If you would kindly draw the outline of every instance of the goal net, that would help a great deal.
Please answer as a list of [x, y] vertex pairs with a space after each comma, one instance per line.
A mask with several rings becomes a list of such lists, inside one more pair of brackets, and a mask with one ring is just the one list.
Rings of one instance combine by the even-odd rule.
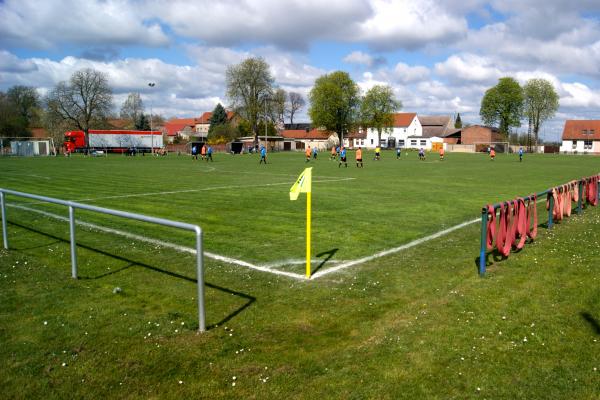
[[492, 149], [494, 149], [496, 153], [510, 153], [510, 147], [509, 142], [473, 142], [475, 152], [487, 152]]
[[54, 143], [52, 138], [40, 138], [18, 137], [0, 137], [0, 156], [47, 156], [55, 154], [55, 150]]

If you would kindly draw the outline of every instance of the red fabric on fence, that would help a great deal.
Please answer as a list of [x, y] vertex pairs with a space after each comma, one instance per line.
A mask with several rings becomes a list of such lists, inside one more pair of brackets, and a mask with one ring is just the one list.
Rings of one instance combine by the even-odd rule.
[[599, 179], [598, 175], [593, 177], [589, 178], [585, 181], [587, 186], [585, 193], [587, 202], [593, 206], [598, 206], [598, 183]]
[[487, 238], [486, 242], [488, 251], [493, 249], [493, 242], [496, 237], [496, 213], [493, 205], [487, 205]]
[[[537, 208], [537, 194], [534, 194], [528, 198], [528, 204], [527, 209], [528, 207], [527, 226], [527, 236], [534, 240], [537, 235], [537, 227], [538, 223]], [[533, 215], [533, 230], [530, 229], [530, 216]]]

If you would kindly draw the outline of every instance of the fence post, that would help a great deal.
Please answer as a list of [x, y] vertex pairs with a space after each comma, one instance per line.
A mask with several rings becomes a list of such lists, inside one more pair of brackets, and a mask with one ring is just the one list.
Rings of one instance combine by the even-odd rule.
[[[486, 270], [486, 250], [487, 230], [487, 226], [488, 218], [487, 209], [482, 207], [481, 228], [481, 241], [480, 250], [479, 271], [479, 275], [484, 277]], [[495, 208], [494, 211], [495, 213]]]
[[552, 190], [549, 190], [548, 193], [550, 196], [549, 202], [548, 217], [548, 224], [547, 222], [548, 229], [552, 228], [553, 222], [553, 215], [554, 199], [552, 195]]
[[205, 288], [204, 279], [203, 256], [203, 232], [198, 226], [196, 229], [196, 241], [197, 263], [197, 290], [198, 304], [199, 332], [204, 332], [206, 329], [205, 315], [204, 292]]
[[69, 209], [69, 214], [70, 236], [70, 249], [71, 253], [72, 273], [72, 278], [76, 280], [78, 276], [77, 271], [77, 259], [76, 248], [75, 227], [74, 208], [70, 204]]
[[3, 244], [5, 249], [8, 249], [8, 240], [7, 221], [6, 217], [5, 200], [5, 193], [2, 191], [0, 191], [0, 203], [2, 222], [3, 240]]
[[579, 180], [578, 185], [578, 195], [579, 193], [578, 200], [578, 204], [577, 213], [580, 214], [582, 213], [582, 206], [583, 188], [583, 180]]

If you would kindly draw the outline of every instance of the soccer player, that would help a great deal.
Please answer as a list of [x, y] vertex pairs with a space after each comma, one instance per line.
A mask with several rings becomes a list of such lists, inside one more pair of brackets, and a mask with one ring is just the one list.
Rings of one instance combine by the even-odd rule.
[[331, 160], [336, 160], [337, 153], [336, 150], [335, 146], [332, 146], [331, 151], [330, 161]]
[[316, 161], [317, 157], [317, 153], [318, 151], [316, 145], [313, 149], [312, 153], [313, 155], [313, 159], [315, 159]]
[[205, 160], [206, 156], [206, 153], [207, 149], [206, 144], [203, 144], [202, 148], [201, 149], [201, 159], [204, 160]]
[[212, 156], [213, 150], [211, 146], [209, 145], [207, 149], [206, 161], [208, 162], [210, 160], [212, 162], [213, 162], [213, 158]]
[[311, 149], [310, 145], [308, 145], [305, 151], [306, 161], [304, 162], [309, 162], [311, 158]]
[[267, 151], [266, 153], [266, 148], [265, 146], [261, 146], [260, 150], [260, 154], [261, 158], [260, 157], [259, 166], [263, 161], [266, 165], [267, 163], [266, 159]]
[[375, 150], [375, 160], [380, 160], [380, 154], [381, 150], [379, 145], [378, 145]]
[[521, 146], [519, 149], [519, 161], [522, 162], [523, 156], [523, 149]]
[[445, 152], [443, 146], [439, 149], [440, 162], [441, 161], [445, 160], [444, 159]]
[[490, 150], [490, 157], [491, 161], [494, 161], [495, 159], [495, 154], [496, 156], [495, 150], [496, 149], [492, 148]]
[[338, 167], [341, 167], [341, 164], [344, 163], [346, 168], [347, 168], [346, 152], [346, 148], [342, 146], [340, 152], [340, 159]]
[[400, 159], [401, 155], [401, 148], [399, 147], [397, 148], [396, 149], [396, 153], [397, 159]]
[[356, 152], [356, 165], [358, 169], [359, 165], [360, 163], [360, 168], [363, 168], [362, 151], [361, 147], [359, 147]]
[[424, 161], [425, 159], [425, 153], [423, 148], [420, 148], [418, 155], [419, 156], [419, 160]]
[[198, 159], [197, 154], [197, 149], [196, 145], [193, 145], [192, 148], [192, 158], [193, 160], [197, 160]]

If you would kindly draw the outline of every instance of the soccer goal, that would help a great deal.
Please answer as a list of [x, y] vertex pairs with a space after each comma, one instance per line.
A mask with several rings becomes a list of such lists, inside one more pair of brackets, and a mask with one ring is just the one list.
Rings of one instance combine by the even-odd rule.
[[0, 155], [7, 156], [49, 156], [57, 153], [54, 144], [53, 138], [41, 138], [19, 137], [0, 137]]
[[504, 153], [508, 154], [510, 151], [510, 147], [509, 142], [474, 142], [474, 152], [487, 152], [491, 149], [494, 149], [496, 153]]

